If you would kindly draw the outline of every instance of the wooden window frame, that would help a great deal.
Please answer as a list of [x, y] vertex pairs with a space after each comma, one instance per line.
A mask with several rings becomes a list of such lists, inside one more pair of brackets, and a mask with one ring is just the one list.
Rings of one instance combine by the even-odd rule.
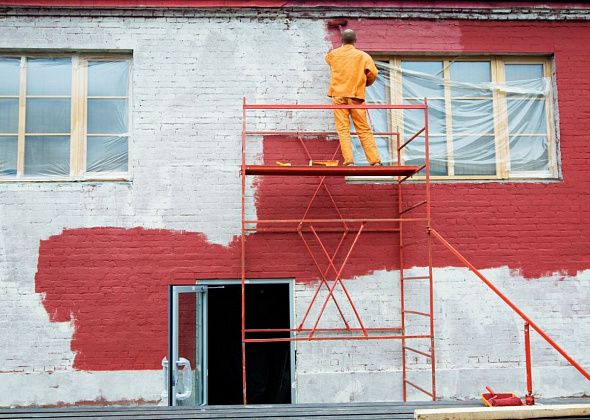
[[[552, 90], [545, 98], [546, 133], [548, 140], [548, 171], [510, 172], [510, 159], [506, 93], [495, 90], [490, 98], [492, 104], [494, 123], [494, 140], [496, 148], [496, 175], [454, 175], [454, 152], [452, 120], [452, 106], [450, 68], [449, 64], [455, 61], [483, 61], [490, 62], [492, 83], [505, 83], [505, 74], [504, 69], [506, 64], [542, 64], [544, 77], [553, 78], [553, 57], [539, 56], [471, 55], [467, 56], [457, 55], [429, 55], [373, 56], [376, 61], [387, 61], [390, 66], [389, 78], [390, 82], [389, 89], [386, 94], [393, 104], [403, 104], [402, 91], [402, 78], [400, 72], [393, 69], [400, 68], [403, 60], [422, 61], [435, 61], [443, 63], [444, 96], [436, 99], [444, 100], [445, 108], [445, 119], [447, 154], [447, 175], [431, 175], [431, 179], [437, 181], [510, 181], [525, 180], [529, 181], [548, 180], [556, 180], [560, 178], [558, 159], [558, 143], [554, 107], [556, 107], [555, 98]], [[402, 110], [390, 110], [388, 120], [392, 131], [399, 131], [402, 144], [404, 142], [403, 115]], [[377, 179], [360, 177], [349, 177], [349, 181], [393, 181], [391, 177]], [[393, 137], [390, 142], [390, 157], [396, 161], [394, 141]], [[418, 176], [414, 179], [423, 180], [424, 176]], [[402, 150], [402, 163], [404, 154]]]
[[[99, 181], [128, 181], [132, 179], [131, 167], [129, 163], [127, 172], [86, 172], [87, 118], [88, 87], [87, 80], [87, 61], [126, 61], [128, 65], [128, 85], [127, 96], [122, 98], [127, 99], [128, 129], [126, 136], [128, 140], [128, 161], [131, 162], [132, 124], [131, 114], [132, 58], [129, 54], [90, 54], [59, 52], [37, 53], [6, 53], [2, 52], [0, 57], [20, 57], [19, 102], [18, 129], [17, 140], [17, 176], [0, 176], [0, 183], [27, 182]], [[66, 176], [46, 175], [25, 175], [25, 137], [32, 135], [26, 133], [26, 101], [32, 96], [27, 96], [27, 58], [72, 58], [71, 94], [67, 97], [71, 99], [71, 116], [70, 133], [66, 133], [70, 138], [70, 174]], [[54, 98], [60, 95], [42, 95]], [[35, 137], [44, 133], [33, 133]], [[60, 133], [49, 133], [54, 136]]]

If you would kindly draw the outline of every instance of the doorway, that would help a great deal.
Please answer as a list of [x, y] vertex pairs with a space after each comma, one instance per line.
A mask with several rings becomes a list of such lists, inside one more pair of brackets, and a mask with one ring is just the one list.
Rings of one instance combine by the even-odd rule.
[[[201, 280], [197, 286], [170, 286], [169, 360], [176, 360], [167, 374], [168, 405], [223, 405], [242, 404], [241, 284], [239, 280]], [[294, 342], [246, 343], [247, 400], [249, 404], [286, 404], [294, 402]], [[289, 329], [293, 326], [292, 280], [248, 280], [245, 287], [246, 311], [246, 329]], [[248, 338], [289, 338], [289, 332], [251, 333]]]

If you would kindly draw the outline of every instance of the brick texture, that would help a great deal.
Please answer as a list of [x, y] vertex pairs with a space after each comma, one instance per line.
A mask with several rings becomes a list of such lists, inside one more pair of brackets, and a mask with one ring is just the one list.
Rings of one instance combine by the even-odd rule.
[[[120, 385], [122, 376], [113, 371], [156, 370], [166, 350], [166, 285], [171, 282], [190, 284], [196, 278], [239, 278], [240, 157], [241, 97], [257, 102], [322, 102], [328, 75], [323, 56], [335, 38], [320, 19], [259, 19], [237, 15], [227, 18], [105, 17], [2, 17], [0, 47], [21, 51], [27, 48], [133, 50], [133, 87], [131, 161], [133, 180], [127, 183], [65, 183], [1, 184], [0, 189], [0, 275], [0, 325], [5, 330], [0, 348], [1, 371], [11, 376], [10, 386], [26, 389], [27, 396], [11, 397], [8, 391], [1, 404], [44, 404], [56, 402], [48, 387], [68, 387], [84, 371], [103, 371], [102, 387], [88, 387], [95, 379], [82, 379], [80, 398], [126, 399], [125, 389], [108, 394], [108, 374]], [[589, 24], [578, 22], [487, 22], [374, 19], [349, 22], [361, 34], [359, 47], [368, 51], [554, 54], [559, 110], [560, 148], [563, 180], [552, 182], [437, 183], [432, 187], [434, 226], [480, 268], [488, 268], [490, 277], [583, 362], [589, 362], [582, 348], [587, 338], [588, 260], [589, 150], [584, 135], [590, 109], [583, 96], [587, 90]], [[435, 250], [438, 337], [441, 397], [471, 397], [489, 376], [501, 382], [502, 372], [520, 372], [523, 366], [521, 324], [476, 282], [439, 246]], [[399, 356], [397, 344], [339, 344], [333, 347], [307, 344], [298, 347], [300, 400], [399, 399]], [[351, 282], [370, 322], [396, 322], [397, 238], [371, 232], [360, 241], [343, 276]], [[259, 278], [296, 278], [297, 313], [319, 276], [296, 235], [255, 234], [248, 237], [248, 276]], [[318, 180], [297, 178], [249, 180], [247, 205], [249, 214], [261, 218], [298, 218]], [[394, 216], [396, 196], [391, 185], [347, 184], [341, 179], [329, 179], [334, 198], [347, 217]], [[550, 396], [574, 395], [590, 391], [555, 354], [538, 342], [533, 358], [541, 370], [540, 394]], [[248, 159], [270, 162], [302, 155], [296, 138], [258, 138], [249, 143]], [[278, 114], [269, 118], [255, 115], [253, 124], [260, 129], [331, 126], [331, 115]], [[312, 207], [312, 215], [334, 217], [334, 211], [323, 192]], [[313, 140], [306, 143], [324, 158], [332, 153], [336, 143]], [[406, 264], [419, 272], [425, 264], [424, 255], [410, 254]], [[423, 186], [407, 186], [408, 203], [417, 200]], [[65, 373], [58, 382], [32, 381], [58, 371]], [[420, 310], [422, 291], [409, 292], [409, 300]], [[322, 237], [333, 250], [339, 238], [325, 233]], [[427, 371], [428, 364], [416, 358], [411, 367]], [[130, 384], [132, 399], [144, 392]], [[376, 390], [376, 383], [391, 390], [391, 394]], [[500, 325], [491, 336], [487, 331], [491, 325]], [[374, 302], [376, 290], [387, 290]]]

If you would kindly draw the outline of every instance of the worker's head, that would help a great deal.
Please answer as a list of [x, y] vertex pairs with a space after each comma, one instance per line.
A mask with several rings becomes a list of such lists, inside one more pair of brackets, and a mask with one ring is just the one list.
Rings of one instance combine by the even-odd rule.
[[355, 44], [356, 40], [357, 40], [356, 35], [356, 33], [351, 29], [345, 29], [341, 34], [342, 45], [346, 45], [351, 44]]

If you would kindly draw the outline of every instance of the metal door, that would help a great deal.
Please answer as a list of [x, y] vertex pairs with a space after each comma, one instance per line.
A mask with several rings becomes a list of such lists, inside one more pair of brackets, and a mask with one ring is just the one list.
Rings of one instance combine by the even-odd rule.
[[[189, 286], [169, 285], [169, 293], [168, 358], [162, 362], [167, 392], [165, 392], [169, 406], [193, 406], [206, 404], [207, 399], [207, 384], [206, 373], [207, 360], [206, 347], [207, 286]], [[172, 363], [168, 363], [171, 359]]]

